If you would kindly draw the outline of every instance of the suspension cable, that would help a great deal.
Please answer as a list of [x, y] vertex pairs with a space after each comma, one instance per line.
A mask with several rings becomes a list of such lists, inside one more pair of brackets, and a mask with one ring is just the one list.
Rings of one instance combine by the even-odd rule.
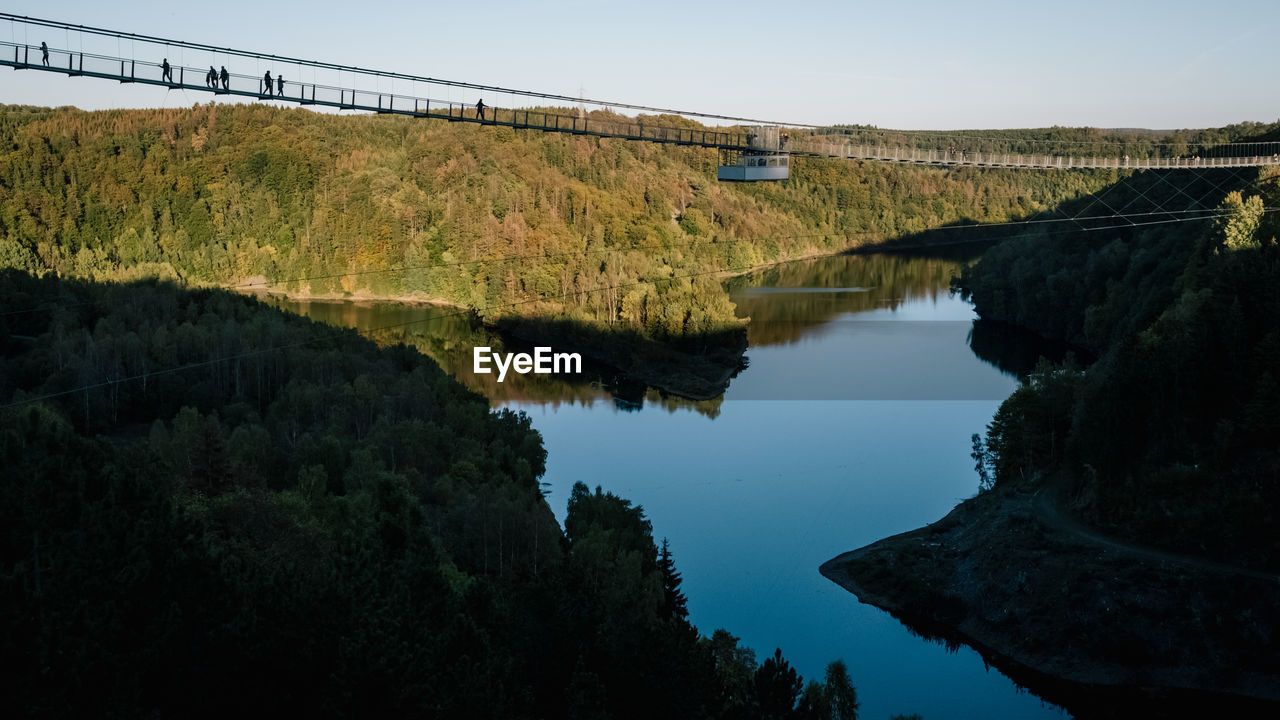
[[605, 107], [613, 107], [639, 111], [766, 125], [774, 125], [804, 128], [817, 128], [822, 126], [811, 124], [766, 120], [592, 99], [582, 99], [565, 95], [460, 81], [447, 80], [390, 71], [386, 71], [272, 54], [246, 51], [193, 42], [174, 40], [160, 37], [43, 19], [4, 12], [0, 12], [0, 16], [29, 24], [53, 28], [69, 28], [81, 32], [134, 40], [155, 44], [179, 44], [192, 49], [291, 64], [308, 65], [317, 68], [408, 80], [417, 80], [460, 88], [544, 99], [575, 104], [580, 102]]

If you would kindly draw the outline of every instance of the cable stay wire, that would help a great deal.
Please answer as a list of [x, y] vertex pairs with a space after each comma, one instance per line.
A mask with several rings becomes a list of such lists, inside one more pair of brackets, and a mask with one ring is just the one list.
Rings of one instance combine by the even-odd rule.
[[250, 51], [97, 27], [32, 17], [0, 11], [0, 18], [53, 29], [66, 29], [108, 37], [114, 37], [160, 45], [176, 45], [191, 49], [234, 56], [366, 75], [489, 92], [530, 97], [574, 104], [589, 104], [602, 107], [623, 108], [632, 110], [747, 123], [761, 125], [772, 125], [814, 129], [820, 125], [759, 119], [578, 97], [552, 93], [444, 79], [321, 61]]
[[[645, 279], [591, 288], [571, 290], [558, 294], [444, 312], [439, 314], [358, 331], [352, 328], [329, 326], [332, 332], [296, 342], [238, 353], [222, 357], [87, 384], [68, 389], [12, 401], [0, 406], [2, 411], [78, 393], [226, 363], [276, 352], [307, 346], [348, 336], [352, 333], [368, 336], [387, 331], [458, 316], [473, 316], [499, 309], [517, 307], [608, 291], [645, 286], [653, 286], [674, 281], [719, 275], [740, 275], [789, 264], [815, 261], [816, 257], [801, 257], [766, 263], [760, 263], [733, 268], [721, 268], [651, 279]], [[1145, 226], [1208, 220], [1231, 216], [1228, 212], [1220, 215], [1149, 221], [1137, 225]], [[1049, 234], [1073, 233], [1132, 228], [1132, 224], [1067, 230]], [[1273, 213], [1280, 209], [1268, 209], [1264, 213]]]
[[[1000, 236], [992, 239], [998, 241], [1061, 235], [1071, 235], [1089, 232], [1112, 230], [1124, 230], [1149, 226], [1206, 220], [1212, 220], [1231, 217], [1230, 213], [1221, 213], [1219, 209], [1217, 215], [1185, 218], [1173, 218], [1135, 223], [1119, 223], [1094, 227], [1084, 226], [1060, 230], [1032, 232]], [[897, 244], [892, 241], [876, 246], [855, 247], [850, 251], [855, 253], [894, 252], [902, 250], [926, 250], [930, 248], [958, 245], [973, 244], [981, 240], [964, 239], [960, 240], [914, 244]], [[1264, 208], [1264, 214], [1280, 212], [1280, 208]], [[1077, 218], [1066, 217], [1055, 221], [1059, 222], [1076, 222]], [[934, 232], [931, 230], [924, 230], [920, 234]], [[1169, 213], [1150, 213], [1157, 215], [1164, 215]]]
[[[30, 68], [181, 89], [185, 98], [187, 89], [244, 97], [372, 113], [435, 118], [591, 136], [687, 145], [733, 152], [767, 149], [793, 155], [876, 161], [1001, 168], [1160, 170], [1280, 165], [1280, 142], [1191, 140], [1152, 142], [1142, 138], [1097, 141], [976, 135], [971, 131], [925, 131], [831, 126], [741, 117], [698, 111], [658, 107], [426, 77], [232, 49], [40, 19], [0, 12], [0, 18], [23, 23], [25, 34], [31, 25], [77, 31], [80, 40], [79, 69], [72, 67], [77, 54], [68, 48], [50, 50], [67, 55], [68, 67], [43, 67], [18, 58], [18, 49], [31, 46], [10, 43], [15, 51], [13, 60], [1, 59], [0, 64], [18, 69]], [[568, 106], [591, 104], [608, 112], [617, 108], [736, 123], [737, 127], [705, 123], [693, 128], [657, 124], [639, 118], [581, 117], [573, 113], [560, 115], [545, 109], [491, 107], [493, 118], [486, 118], [478, 103], [475, 116], [467, 115], [467, 102], [453, 101], [453, 90], [458, 88], [486, 90], [501, 94], [545, 99]], [[259, 71], [264, 61], [295, 65], [299, 77], [292, 81], [294, 96], [264, 87], [258, 76], [228, 71], [221, 84], [207, 81], [204, 88], [184, 81], [185, 68], [198, 77], [204, 68], [187, 68], [182, 63], [187, 49], [204, 52], [251, 59]], [[136, 76], [137, 43], [179, 50], [179, 80]], [[445, 88], [450, 99], [396, 95], [396, 80]], [[99, 55], [82, 51], [85, 34], [117, 39], [117, 56]], [[742, 123], [792, 129], [789, 146], [741, 127]], [[339, 86], [300, 82], [307, 69], [337, 71]], [[85, 57], [120, 62], [120, 72], [84, 68]], [[343, 87], [343, 76], [372, 77], [377, 91], [362, 86]], [[959, 139], [987, 143], [988, 147], [943, 149], [942, 145]], [[1050, 155], [1026, 154], [1024, 143]], [[123, 40], [130, 42], [129, 59], [119, 50]], [[384, 78], [390, 81], [391, 95], [383, 93]], [[498, 111], [510, 113], [510, 120], [499, 120]], [[882, 135], [879, 141], [857, 135]], [[317, 90], [325, 90], [325, 97], [317, 98]], [[231, 87], [231, 78], [242, 81]]]
[[[10, 20], [12, 41], [16, 44], [16, 23], [23, 23], [25, 45], [31, 25], [63, 30], [70, 50], [69, 32], [79, 33], [82, 56], [84, 34], [131, 41], [131, 54], [136, 54], [136, 42], [178, 48], [180, 53], [187, 49], [211, 53], [216, 60], [218, 54], [289, 64], [313, 70], [320, 69], [370, 76], [379, 82], [384, 77], [393, 81], [402, 80], [415, 85], [419, 83], [540, 99], [573, 105], [587, 105], [757, 125], [785, 127], [817, 131], [816, 135], [844, 134], [896, 135], [920, 138], [941, 138], [968, 141], [1087, 147], [1114, 147], [1139, 146], [1156, 148], [1183, 147], [1204, 149], [1267, 144], [1253, 141], [1222, 142], [1179, 140], [1157, 142], [1135, 135], [1131, 140], [1075, 140], [1048, 138], [1026, 138], [981, 134], [985, 131], [961, 130], [952, 131], [931, 129], [911, 130], [852, 125], [836, 125], [765, 119], [615, 101], [432, 77], [232, 48], [28, 16], [0, 11], [0, 19]], [[251, 77], [232, 73], [232, 77]], [[1146, 131], [1154, 136], [1157, 131]]]

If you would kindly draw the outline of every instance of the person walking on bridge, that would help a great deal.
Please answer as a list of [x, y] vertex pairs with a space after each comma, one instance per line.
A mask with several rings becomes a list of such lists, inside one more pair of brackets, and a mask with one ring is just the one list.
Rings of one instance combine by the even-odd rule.
[[42, 41], [41, 45], [42, 57], [42, 63], [46, 66], [50, 65], [49, 54], [49, 49], [46, 42]]
[[282, 74], [277, 76], [277, 84], [278, 90], [277, 95], [283, 98], [285, 85], [285, 80]]
[[486, 107], [481, 98], [476, 105], [477, 116], [481, 121], [485, 121], [485, 111]]
[[216, 69], [211, 65], [206, 77], [206, 85], [216, 90], [218, 86], [218, 74]]
[[220, 74], [220, 78], [222, 83], [224, 92], [229, 92], [229, 73], [225, 66], [221, 66]]
[[160, 66], [162, 70], [162, 81], [173, 83], [172, 68], [165, 57]]
[[264, 95], [270, 96], [274, 94], [272, 89], [274, 89], [272, 77], [268, 69], [264, 74], [263, 80], [264, 84]]

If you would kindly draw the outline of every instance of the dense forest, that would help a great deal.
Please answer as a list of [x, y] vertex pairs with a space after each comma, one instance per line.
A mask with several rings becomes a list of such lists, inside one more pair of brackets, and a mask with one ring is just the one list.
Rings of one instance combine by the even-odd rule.
[[573, 487], [562, 533], [540, 489], [546, 453], [524, 414], [496, 411], [410, 347], [380, 347], [351, 331], [322, 326], [223, 290], [185, 290], [163, 281], [100, 284], [6, 271], [1, 278], [0, 343], [0, 514], [0, 610], [7, 689], [0, 703], [6, 716], [222, 716], [239, 713], [522, 718], [690, 717], [743, 718], [853, 718], [858, 700], [842, 663], [806, 685], [778, 650], [761, 662], [723, 629], [703, 638], [691, 627], [671, 548], [657, 545], [641, 508], [598, 488]]
[[89, 112], [9, 106], [0, 117], [0, 266], [97, 280], [174, 279], [190, 285], [272, 289], [305, 296], [437, 299], [473, 307], [490, 316], [508, 312], [561, 316], [606, 328], [625, 327], [657, 340], [722, 331], [735, 320], [724, 290], [708, 273], [843, 249], [941, 226], [1026, 218], [1115, 183], [1116, 172], [1058, 173], [923, 167], [813, 159], [797, 160], [788, 183], [717, 184], [714, 151], [391, 117], [348, 117], [261, 106], [202, 105], [190, 109]]
[[[292, 109], [205, 105], [183, 110], [93, 111], [15, 107], [0, 108], [0, 304], [0, 605], [9, 688], [0, 702], [11, 716], [296, 714], [530, 718], [688, 717], [763, 718], [854, 717], [857, 694], [840, 662], [807, 686], [778, 650], [759, 661], [726, 630], [702, 638], [689, 622], [671, 547], [657, 543], [641, 508], [598, 488], [574, 487], [561, 531], [541, 490], [546, 453], [524, 415], [494, 411], [411, 347], [314, 324], [228, 290], [266, 289], [306, 297], [372, 297], [438, 300], [476, 309], [487, 320], [625, 337], [633, 348], [655, 341], [704, 350], [705, 340], [741, 331], [728, 291], [712, 274], [956, 226], [1032, 218], [1132, 180], [1122, 172], [1045, 173], [801, 160], [786, 184], [719, 185], [711, 151], [385, 117], [345, 117]], [[963, 278], [984, 316], [1028, 326], [1101, 355], [1091, 369], [1045, 368], [1003, 406], [981, 451], [1000, 484], [1059, 469], [1075, 478], [1079, 505], [1094, 521], [1212, 555], [1254, 548], [1247, 561], [1275, 568], [1276, 455], [1278, 267], [1273, 182], [1264, 201], [1249, 193], [1226, 197], [1214, 231], [1127, 232], [1062, 245], [1013, 234]], [[1224, 532], [1209, 538], [1184, 532], [1207, 524]]]
[[1076, 362], [1043, 366], [1000, 409], [975, 452], [998, 486], [1064, 480], [1077, 513], [1120, 536], [1182, 552], [1274, 571], [1280, 569], [1280, 539], [1274, 531], [1280, 519], [1280, 381], [1280, 262], [1277, 172], [1269, 169], [1221, 178], [1220, 203], [1211, 218], [1172, 226], [1077, 234], [1067, 238], [1025, 237], [996, 245], [958, 281], [985, 319], [1020, 325], [1098, 354], [1098, 361], [1084, 370]]

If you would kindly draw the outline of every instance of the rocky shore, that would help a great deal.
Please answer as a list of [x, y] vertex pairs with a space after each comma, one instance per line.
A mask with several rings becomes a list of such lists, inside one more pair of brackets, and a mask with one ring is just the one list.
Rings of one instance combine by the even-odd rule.
[[844, 554], [825, 563], [820, 572], [864, 601], [887, 611], [923, 636], [976, 648], [989, 663], [1045, 699], [1061, 705], [1080, 718], [1222, 716], [1233, 711], [1273, 714], [1280, 710], [1280, 579], [1110, 540], [1065, 518], [1068, 510], [1056, 508], [1050, 488], [1026, 482], [1025, 487], [988, 492], [962, 503], [940, 521]]

